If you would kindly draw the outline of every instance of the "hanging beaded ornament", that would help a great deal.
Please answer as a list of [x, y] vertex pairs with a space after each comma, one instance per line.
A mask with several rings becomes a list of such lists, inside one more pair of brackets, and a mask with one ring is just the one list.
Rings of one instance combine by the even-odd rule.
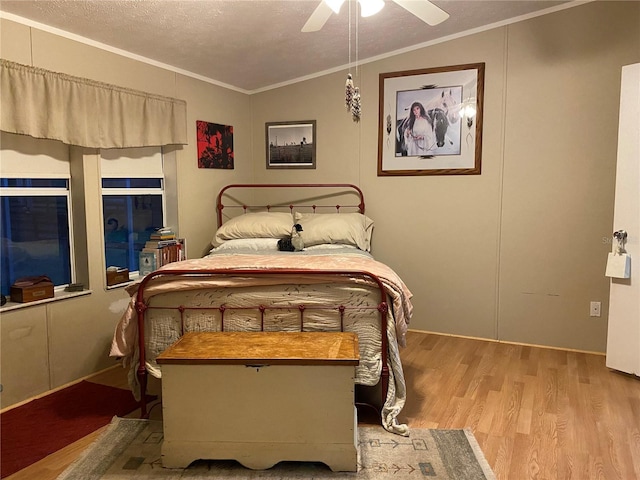
[[354, 122], [359, 122], [361, 114], [361, 100], [359, 91], [359, 87], [355, 87], [351, 104], [351, 110], [352, 118]]
[[345, 105], [348, 112], [350, 112], [352, 108], [352, 104], [354, 91], [354, 86], [351, 73], [350, 72], [347, 76], [345, 87]]

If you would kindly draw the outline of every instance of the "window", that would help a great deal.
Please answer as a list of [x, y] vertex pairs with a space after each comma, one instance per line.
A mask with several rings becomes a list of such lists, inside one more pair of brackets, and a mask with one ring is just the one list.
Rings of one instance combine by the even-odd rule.
[[13, 179], [1, 178], [0, 182], [1, 202], [1, 213], [0, 236], [2, 240], [1, 274], [2, 282], [2, 294], [9, 295], [11, 284], [21, 277], [37, 275], [47, 275], [55, 285], [65, 285], [71, 283], [71, 272], [70, 209], [69, 184], [68, 180], [47, 179]]
[[2, 132], [2, 171], [0, 180], [0, 269], [2, 294], [9, 296], [11, 286], [19, 277], [47, 275], [57, 287], [64, 286], [74, 281], [74, 254], [71, 221], [70, 169], [68, 148], [61, 143], [35, 139], [25, 136], [13, 135]]
[[128, 149], [106, 150], [101, 152], [101, 168], [105, 253], [105, 268], [112, 266], [128, 268], [131, 273], [139, 270], [139, 253], [154, 230], [164, 226], [164, 178], [162, 168], [162, 155], [159, 148], [140, 148], [138, 149]]

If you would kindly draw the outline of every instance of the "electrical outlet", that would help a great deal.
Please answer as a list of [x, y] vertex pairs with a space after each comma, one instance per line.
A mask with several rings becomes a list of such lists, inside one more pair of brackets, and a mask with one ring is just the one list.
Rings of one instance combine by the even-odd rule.
[[600, 317], [601, 315], [601, 302], [593, 301], [591, 302], [590, 303], [590, 316], [593, 317]]

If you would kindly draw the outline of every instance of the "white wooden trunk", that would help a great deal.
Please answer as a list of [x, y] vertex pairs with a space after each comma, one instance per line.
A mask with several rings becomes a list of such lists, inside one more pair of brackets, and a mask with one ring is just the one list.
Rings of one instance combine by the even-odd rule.
[[250, 469], [266, 469], [281, 461], [308, 461], [323, 462], [335, 471], [357, 471], [357, 418], [354, 400], [355, 365], [331, 360], [328, 356], [321, 364], [308, 364], [296, 365], [296, 359], [289, 359], [287, 364], [269, 364], [269, 359], [261, 358], [258, 365], [255, 360], [239, 358], [235, 361], [214, 359], [209, 362], [200, 358], [198, 363], [162, 364], [162, 392], [164, 439], [162, 450], [163, 467], [182, 468], [199, 459], [234, 459]]

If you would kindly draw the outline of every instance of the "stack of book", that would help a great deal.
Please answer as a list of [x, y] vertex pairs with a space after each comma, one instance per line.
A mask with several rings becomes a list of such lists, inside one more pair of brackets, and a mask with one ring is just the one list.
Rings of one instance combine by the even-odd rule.
[[149, 274], [158, 268], [166, 264], [186, 259], [185, 244], [184, 239], [177, 238], [174, 232], [168, 228], [161, 228], [152, 233], [149, 239], [145, 244], [139, 255], [139, 272], [141, 276]]

